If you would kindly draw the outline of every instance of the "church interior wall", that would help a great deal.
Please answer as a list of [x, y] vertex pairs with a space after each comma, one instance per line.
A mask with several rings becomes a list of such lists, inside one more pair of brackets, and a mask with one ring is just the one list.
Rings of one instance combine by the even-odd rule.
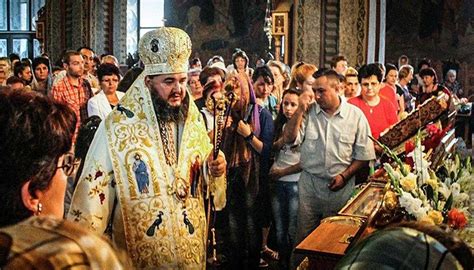
[[447, 67], [459, 67], [458, 78], [468, 93], [464, 96], [474, 95], [474, 54], [472, 48], [474, 48], [474, 1], [470, 0], [458, 1], [445, 1], [444, 6], [437, 6], [431, 1], [413, 1], [405, 0], [399, 1], [387, 0], [386, 63], [397, 63], [399, 56], [403, 54], [408, 56], [411, 64], [416, 68], [418, 62], [425, 57], [431, 59], [434, 67], [438, 72], [438, 78], [442, 81], [443, 65], [445, 73]]
[[185, 30], [190, 36], [193, 44], [193, 50], [192, 57], [199, 57], [204, 64], [210, 58], [215, 55], [222, 55], [229, 65], [234, 48], [239, 48], [245, 50], [253, 66], [257, 58], [265, 58], [268, 48], [268, 41], [263, 31], [266, 5], [266, 1], [227, 1], [165, 1], [165, 11], [166, 25], [178, 27]]

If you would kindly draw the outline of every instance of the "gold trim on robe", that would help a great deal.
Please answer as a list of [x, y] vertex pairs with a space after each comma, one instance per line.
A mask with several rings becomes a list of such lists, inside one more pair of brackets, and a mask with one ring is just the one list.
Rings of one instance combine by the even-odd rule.
[[[137, 78], [120, 103], [101, 124], [90, 147], [81, 176], [73, 196], [68, 218], [84, 225], [99, 233], [104, 233], [110, 227], [112, 238], [119, 247], [125, 248], [138, 269], [206, 269], [206, 235], [207, 229], [203, 194], [207, 182], [211, 183], [210, 188], [216, 198], [216, 209], [222, 209], [225, 205], [225, 192], [226, 186], [225, 175], [212, 180], [205, 165], [212, 148], [202, 117], [194, 103], [190, 101], [188, 114], [182, 132], [176, 168], [166, 165], [161, 137], [150, 94], [144, 83], [145, 76], [142, 74]], [[176, 177], [184, 179], [189, 187], [199, 181], [194, 194], [188, 196], [186, 200], [179, 200], [175, 194], [174, 182]], [[201, 173], [199, 179], [191, 179], [191, 167], [199, 162]]]

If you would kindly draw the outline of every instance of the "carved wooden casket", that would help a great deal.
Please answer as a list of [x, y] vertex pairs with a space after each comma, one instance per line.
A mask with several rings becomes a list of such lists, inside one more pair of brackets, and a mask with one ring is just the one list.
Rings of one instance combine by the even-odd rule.
[[405, 118], [397, 123], [389, 129], [381, 134], [379, 141], [391, 149], [397, 147], [416, 134], [419, 129], [424, 127], [431, 122], [439, 118], [448, 110], [449, 97], [444, 93], [437, 97], [433, 97], [426, 101], [419, 107]]
[[352, 199], [341, 210], [338, 216], [329, 217], [322, 220], [320, 225], [296, 247], [295, 252], [307, 256], [309, 260], [304, 269], [332, 269], [345, 254], [348, 249], [360, 239], [374, 230], [370, 225], [374, 216], [382, 202], [384, 194], [384, 183], [374, 182], [370, 182]]

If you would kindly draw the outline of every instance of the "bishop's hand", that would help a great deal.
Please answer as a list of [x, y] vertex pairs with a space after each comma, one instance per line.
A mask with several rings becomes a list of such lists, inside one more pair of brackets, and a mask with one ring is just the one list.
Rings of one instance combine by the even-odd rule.
[[224, 157], [222, 156], [224, 155], [219, 154], [215, 160], [213, 158], [211, 154], [208, 159], [208, 164], [209, 170], [212, 176], [214, 177], [218, 177], [222, 176], [225, 172], [226, 168], [226, 162]]

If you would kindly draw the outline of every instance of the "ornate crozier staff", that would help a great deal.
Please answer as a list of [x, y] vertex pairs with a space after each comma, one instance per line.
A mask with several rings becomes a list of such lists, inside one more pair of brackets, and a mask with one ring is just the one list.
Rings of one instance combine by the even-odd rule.
[[[224, 96], [220, 98], [216, 98], [212, 93], [211, 96], [213, 103], [213, 113], [214, 117], [213, 122], [213, 157], [215, 160], [218, 156], [221, 146], [222, 146], [223, 132], [224, 129], [227, 124], [228, 119], [230, 115], [232, 105], [235, 100], [235, 96], [233, 92], [230, 91]], [[207, 189], [208, 198], [209, 198], [207, 206], [207, 223], [209, 227], [208, 234], [211, 233], [211, 239], [207, 238], [209, 242], [212, 246], [212, 257], [208, 259], [209, 263], [214, 266], [220, 265], [217, 256], [216, 245], [217, 245], [214, 226], [216, 217], [216, 211], [213, 205], [213, 197], [210, 193], [209, 188], [210, 184], [208, 184]], [[213, 217], [212, 224], [211, 223], [211, 216]]]

